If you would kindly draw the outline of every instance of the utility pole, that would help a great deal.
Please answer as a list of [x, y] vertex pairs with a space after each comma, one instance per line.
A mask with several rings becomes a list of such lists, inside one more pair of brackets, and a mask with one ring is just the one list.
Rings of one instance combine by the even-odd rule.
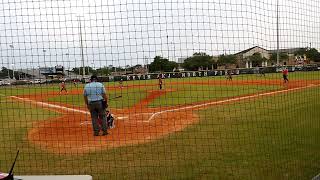
[[[11, 53], [12, 63], [14, 63], [14, 53], [13, 55], [14, 51], [13, 53], [14, 47], [11, 43], [11, 45], [8, 46], [11, 48]], [[8, 60], [8, 77], [10, 80], [9, 66], [9, 65], [10, 64]], [[13, 76], [12, 80], [13, 78], [14, 80], [14, 75]], [[12, 72], [14, 73], [14, 71]]]
[[13, 73], [12, 71], [13, 78], [11, 79], [15, 79], [15, 77], [14, 73], [15, 75], [14, 70], [14, 65], [16, 65], [12, 63], [12, 65], [11, 63], [12, 69]]
[[170, 56], [169, 53], [169, 47], [168, 38], [168, 34], [167, 37], [167, 44], [168, 54], [168, 61], [170, 57], [169, 56]]
[[[82, 63], [82, 68], [83, 66], [82, 73], [82, 78], [84, 78], [85, 74], [85, 70], [84, 59], [83, 44], [82, 29], [81, 21], [80, 20], [79, 15], [78, 17], [79, 28], [80, 38], [81, 51]], [[80, 72], [80, 69], [79, 70]]]
[[279, 0], [277, 0], [277, 4], [276, 7], [277, 5], [277, 10], [276, 15], [277, 13], [277, 64], [279, 67], [279, 56], [280, 58], [279, 51]]
[[145, 56], [145, 61], [144, 62], [146, 71], [148, 74], [148, 58], [149, 57]]

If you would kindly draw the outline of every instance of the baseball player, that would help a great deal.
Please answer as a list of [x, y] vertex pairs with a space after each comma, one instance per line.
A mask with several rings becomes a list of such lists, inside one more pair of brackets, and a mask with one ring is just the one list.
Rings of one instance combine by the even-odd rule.
[[286, 68], [285, 67], [282, 71], [284, 83], [288, 83], [289, 82], [288, 77], [288, 69]]
[[75, 78], [73, 81], [74, 86], [77, 87], [77, 82]]
[[159, 74], [158, 79], [159, 88], [161, 91], [163, 82], [162, 79], [162, 74]]
[[121, 78], [119, 82], [119, 87], [122, 88], [123, 88], [123, 78]]
[[64, 81], [63, 80], [60, 84], [60, 93], [61, 95], [62, 91], [65, 91], [67, 94], [68, 92], [66, 88], [66, 85]]
[[228, 72], [227, 70], [227, 77], [226, 75], [227, 80], [231, 80], [230, 81], [232, 80], [232, 74], [230, 69]]
[[[114, 118], [110, 111], [106, 109], [106, 116], [107, 120], [106, 124], [107, 122], [107, 128], [110, 129], [116, 128], [115, 127]], [[102, 119], [99, 115], [98, 119], [98, 123], [101, 127], [102, 125]]]

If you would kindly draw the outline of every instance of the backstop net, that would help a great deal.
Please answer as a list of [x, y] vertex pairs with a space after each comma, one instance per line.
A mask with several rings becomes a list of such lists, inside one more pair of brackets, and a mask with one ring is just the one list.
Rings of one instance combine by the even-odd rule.
[[299, 1], [224, 0], [184, 0], [178, 1], [134, 0], [105, 1], [101, 0], [1, 0], [0, 8], [0, 172], [7, 172], [18, 149], [20, 153], [14, 171], [16, 175], [92, 175], [94, 179], [311, 179], [320, 172], [319, 138], [320, 78], [319, 68], [320, 26], [319, 12], [320, 0]]

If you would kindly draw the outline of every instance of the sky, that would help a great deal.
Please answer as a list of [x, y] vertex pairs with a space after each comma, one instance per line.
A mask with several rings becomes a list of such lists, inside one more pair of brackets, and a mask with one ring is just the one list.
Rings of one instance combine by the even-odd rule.
[[[277, 48], [276, 14], [277, 0], [149, 0], [1, 0], [0, 5], [0, 66], [19, 69], [28, 68], [49, 67], [60, 65], [70, 68], [82, 66], [82, 61], [80, 39], [80, 28], [82, 32], [84, 59], [85, 66], [90, 66], [97, 68], [111, 65], [116, 66], [130, 66], [141, 64], [152, 63], [154, 56], [161, 56], [173, 61], [190, 56], [196, 52], [205, 52], [210, 55], [232, 54], [254, 46], [259, 46], [270, 50]], [[320, 0], [301, 1], [297, 0], [279, 0], [279, 24], [280, 48], [309, 47], [320, 48]]]

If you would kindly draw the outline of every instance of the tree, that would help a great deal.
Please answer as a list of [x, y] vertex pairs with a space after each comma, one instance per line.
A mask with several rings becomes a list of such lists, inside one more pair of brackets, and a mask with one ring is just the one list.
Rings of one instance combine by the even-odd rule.
[[212, 56], [205, 54], [207, 53], [200, 52], [198, 53], [194, 53], [192, 57], [187, 58], [184, 62], [182, 66], [187, 70], [196, 71], [200, 68], [207, 68], [211, 67], [213, 62], [212, 57]]
[[253, 66], [259, 66], [262, 62], [268, 60], [264, 57], [262, 57], [261, 53], [255, 53], [251, 56], [249, 56], [249, 60], [251, 61]]
[[[2, 67], [1, 71], [0, 72], [0, 78], [10, 78], [12, 79], [13, 77], [13, 72], [14, 74], [14, 78], [19, 79], [19, 72], [16, 71], [12, 72], [14, 71], [5, 67]], [[9, 77], [8, 76], [9, 73]]]
[[[8, 69], [6, 67], [2, 67], [1, 72], [0, 72], [0, 78], [3, 78], [4, 79], [4, 78], [8, 78]], [[9, 72], [10, 73], [10, 72]], [[12, 73], [11, 73], [12, 74]], [[10, 75], [10, 74], [9, 75]]]
[[236, 64], [236, 56], [234, 55], [225, 55], [223, 54], [219, 56], [217, 63], [219, 66], [225, 66], [227, 65]]
[[154, 60], [149, 66], [149, 71], [152, 72], [157, 72], [162, 71], [171, 72], [173, 69], [178, 67], [178, 64], [176, 62], [170, 61], [167, 59], [160, 56], [156, 56], [154, 59]]
[[295, 56], [304, 56], [306, 54], [307, 48], [301, 48], [296, 51], [294, 53]]
[[109, 75], [110, 73], [110, 72], [109, 68], [105, 67], [101, 68], [99, 68], [96, 70], [96, 74], [99, 75]]
[[317, 62], [320, 62], [320, 54], [317, 49], [313, 48], [309, 49], [306, 51], [306, 56], [309, 60]]
[[[279, 61], [281, 62], [287, 60], [288, 60], [289, 57], [287, 53], [281, 52], [279, 55]], [[269, 61], [274, 62], [274, 63], [277, 62], [277, 53], [272, 53], [269, 59]]]

